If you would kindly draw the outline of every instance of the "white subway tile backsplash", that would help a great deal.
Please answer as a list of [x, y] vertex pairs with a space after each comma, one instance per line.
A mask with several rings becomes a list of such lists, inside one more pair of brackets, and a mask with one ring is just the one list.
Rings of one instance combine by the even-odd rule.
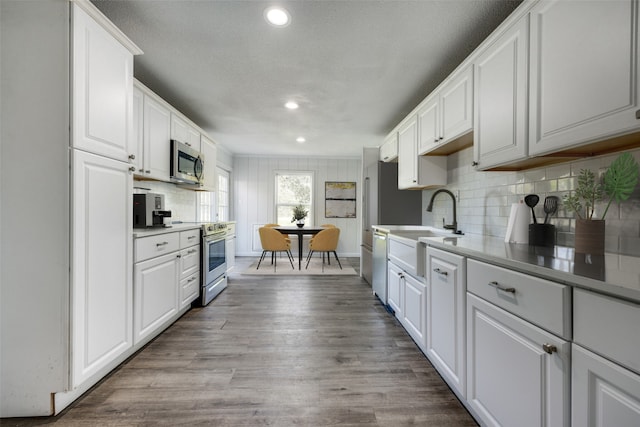
[[[504, 237], [511, 204], [522, 200], [525, 195], [533, 193], [540, 195], [540, 201], [535, 210], [536, 216], [541, 222], [544, 218], [543, 201], [546, 196], [553, 195], [560, 197], [560, 204], [557, 213], [551, 217], [549, 222], [557, 226], [557, 244], [565, 246], [574, 246], [575, 215], [563, 207], [562, 197], [574, 190], [577, 183], [577, 176], [584, 167], [597, 173], [608, 166], [619, 154], [617, 153], [518, 172], [479, 172], [470, 166], [473, 159], [473, 148], [468, 149], [449, 155], [448, 162], [449, 168], [447, 189], [455, 193], [459, 189], [460, 198], [457, 203], [458, 213], [458, 227], [465, 233]], [[640, 185], [630, 198], [619, 206], [612, 202], [607, 215], [607, 232], [606, 249], [613, 252], [636, 253], [640, 252]], [[423, 212], [423, 224], [441, 227], [443, 216], [448, 224], [452, 218], [452, 208], [450, 199], [445, 196], [437, 196], [432, 213]], [[435, 190], [424, 190], [423, 195], [423, 204], [425, 208]], [[596, 218], [603, 213], [606, 203], [602, 202], [596, 205]], [[640, 148], [631, 152], [640, 163]]]

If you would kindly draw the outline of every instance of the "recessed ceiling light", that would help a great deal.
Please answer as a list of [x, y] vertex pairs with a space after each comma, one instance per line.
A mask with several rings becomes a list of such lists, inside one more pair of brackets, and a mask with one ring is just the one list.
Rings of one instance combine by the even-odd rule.
[[306, 139], [303, 137], [299, 137], [295, 140], [299, 143], [303, 143], [306, 142]]
[[290, 15], [286, 9], [279, 7], [270, 7], [265, 10], [264, 15], [265, 19], [272, 25], [278, 27], [283, 27], [287, 26], [290, 22]]
[[299, 105], [294, 101], [289, 101], [284, 104], [284, 106], [288, 109], [289, 109], [293, 110], [299, 108]]

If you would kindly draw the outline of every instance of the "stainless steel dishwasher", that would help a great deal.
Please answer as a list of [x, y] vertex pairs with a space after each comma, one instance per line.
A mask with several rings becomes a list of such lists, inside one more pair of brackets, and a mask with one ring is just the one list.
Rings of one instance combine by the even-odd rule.
[[388, 233], [376, 229], [373, 236], [373, 257], [372, 280], [372, 288], [374, 293], [386, 307], [387, 305], [387, 271], [388, 249]]

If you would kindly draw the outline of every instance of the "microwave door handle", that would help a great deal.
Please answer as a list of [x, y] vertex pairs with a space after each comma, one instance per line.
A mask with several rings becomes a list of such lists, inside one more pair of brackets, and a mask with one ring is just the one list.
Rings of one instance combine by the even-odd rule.
[[200, 156], [199, 155], [194, 163], [194, 174], [198, 181], [202, 181], [204, 169], [204, 162]]

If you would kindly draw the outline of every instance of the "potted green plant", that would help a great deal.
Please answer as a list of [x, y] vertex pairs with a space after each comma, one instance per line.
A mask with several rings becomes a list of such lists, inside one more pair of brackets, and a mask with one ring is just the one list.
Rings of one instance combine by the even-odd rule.
[[304, 220], [308, 214], [308, 211], [304, 209], [303, 205], [298, 205], [293, 208], [293, 217], [291, 222], [296, 222], [296, 225], [301, 228], [305, 225]]
[[[605, 173], [602, 183], [597, 180], [593, 171], [586, 169], [581, 169], [577, 182], [577, 186], [572, 194], [564, 196], [564, 204], [567, 209], [574, 211], [577, 217], [575, 232], [575, 252], [599, 255], [604, 254], [605, 218], [612, 201], [619, 203], [629, 198], [637, 185], [639, 173], [639, 165], [630, 153], [623, 153], [615, 159]], [[608, 201], [600, 219], [594, 219], [595, 205], [608, 197]]]

